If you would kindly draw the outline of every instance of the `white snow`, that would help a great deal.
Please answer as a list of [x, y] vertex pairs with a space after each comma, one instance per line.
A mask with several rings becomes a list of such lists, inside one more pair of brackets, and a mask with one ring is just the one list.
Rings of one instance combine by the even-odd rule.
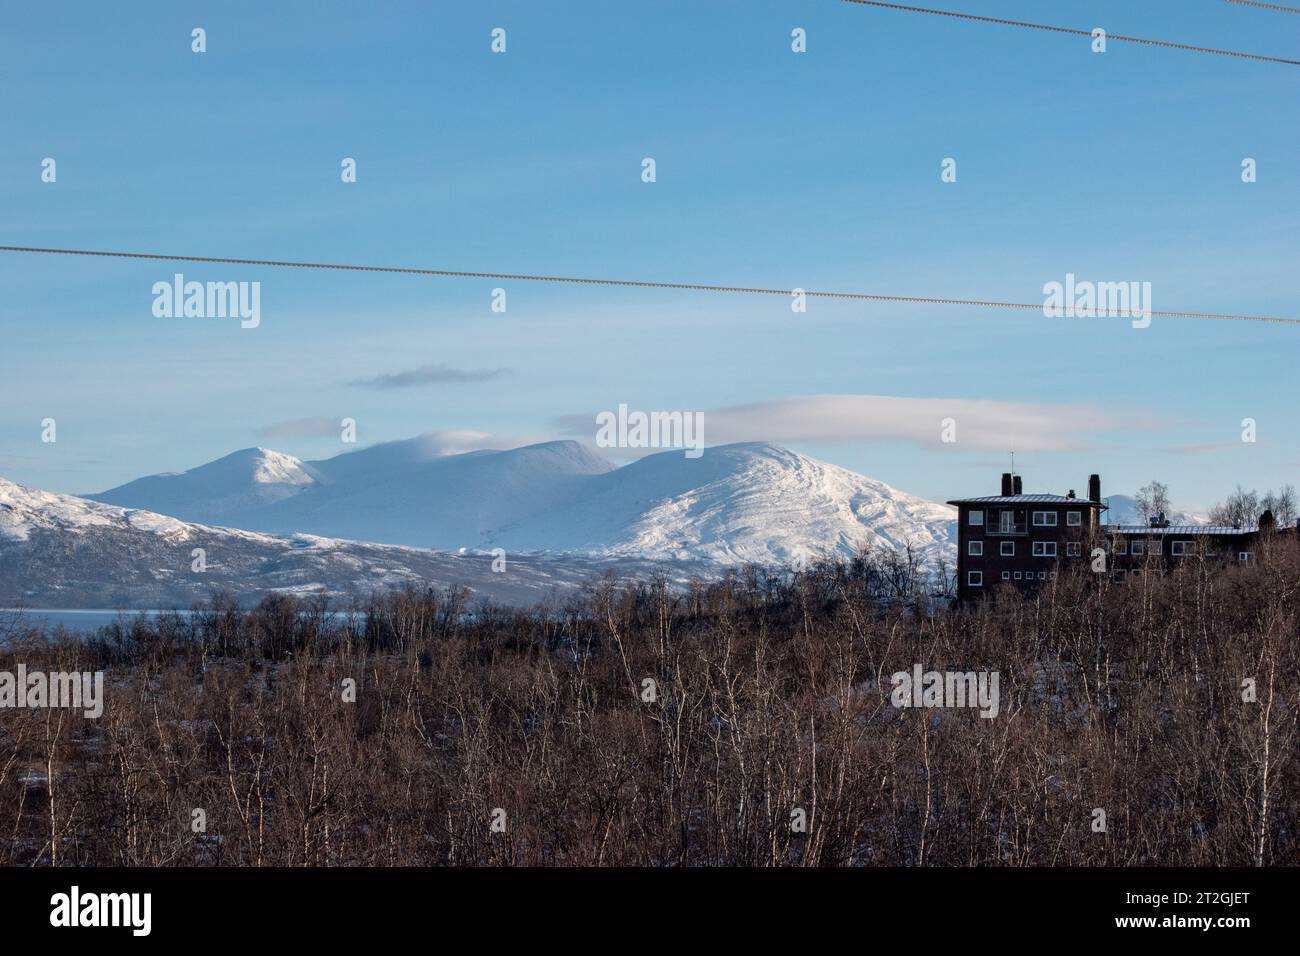
[[[1111, 495], [1104, 498], [1110, 508], [1101, 514], [1103, 523], [1109, 525], [1140, 525], [1144, 523], [1139, 514], [1135, 497], [1126, 495]], [[1171, 525], [1206, 525], [1210, 522], [1208, 515], [1198, 510], [1188, 509], [1184, 510], [1176, 510], [1166, 516]]]
[[125, 512], [120, 509], [96, 504], [72, 497], [45, 492], [0, 479], [0, 536], [22, 541], [28, 540], [32, 531], [39, 529], [62, 529], [77, 532], [96, 527], [109, 527], [122, 523]]
[[254, 468], [251, 479], [255, 484], [277, 484], [295, 486], [307, 486], [315, 483], [316, 479], [303, 462], [295, 457], [264, 448], [259, 447], [253, 450], [261, 456], [253, 459]]
[[198, 530], [249, 541], [272, 542], [279, 540], [270, 535], [227, 528], [213, 528], [181, 521], [169, 516], [138, 509], [117, 507], [78, 497], [41, 491], [0, 478], [0, 537], [26, 542], [34, 530], [79, 534], [98, 529], [117, 531], [133, 530], [173, 540], [186, 540]]
[[101, 502], [172, 515], [186, 521], [210, 524], [236, 524], [228, 520], [248, 511], [294, 496], [317, 484], [319, 478], [308, 465], [293, 456], [259, 447], [240, 450], [217, 460], [182, 473], [166, 473], [145, 477], [106, 492], [87, 496]]
[[860, 544], [914, 548], [928, 558], [943, 550], [951, 561], [953, 508], [909, 495], [880, 482], [772, 444], [752, 443], [709, 447], [699, 459], [686, 459], [679, 450], [652, 455], [619, 469], [574, 441], [556, 441], [509, 450], [440, 455], [420, 439], [387, 443], [311, 464], [262, 448], [245, 450], [178, 476], [153, 476], [95, 497], [100, 500], [167, 513], [187, 521], [253, 529], [274, 534], [298, 534], [455, 551], [501, 547], [509, 551], [572, 552], [600, 556], [766, 563], [803, 562], [825, 553], [851, 554]]
[[525, 549], [579, 551], [598, 555], [707, 560], [727, 564], [746, 562], [775, 563], [805, 562], [824, 554], [850, 555], [863, 543], [901, 549], [909, 544], [929, 558], [949, 549], [955, 509], [906, 494], [886, 484], [772, 444], [746, 443], [709, 448], [700, 459], [687, 459], [677, 451], [653, 455], [592, 482], [592, 494], [557, 512], [542, 514], [517, 527], [503, 531], [497, 544]]

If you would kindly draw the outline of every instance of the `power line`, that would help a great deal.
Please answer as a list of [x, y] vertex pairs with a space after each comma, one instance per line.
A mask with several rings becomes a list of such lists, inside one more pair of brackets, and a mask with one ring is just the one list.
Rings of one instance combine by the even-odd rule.
[[[875, 302], [954, 305], [1022, 310], [1043, 311], [1044, 304], [922, 296], [909, 296], [673, 282], [432, 269], [422, 268], [291, 261], [93, 250], [84, 250], [0, 245], [0, 251], [203, 263], [405, 274], [445, 277], [507, 280], [764, 295], [791, 296], [799, 292], [808, 297]], [[1226, 320], [1300, 324], [1300, 319], [1265, 316], [1151, 310], [1152, 317], [1221, 319]], [[1108, 311], [1107, 317], [1124, 317]]]
[[[1092, 31], [1005, 19], [871, 0], [843, 0], [857, 5], [942, 16], [983, 23], [1018, 27], [1085, 37], [1092, 37]], [[1140, 38], [1108, 33], [1105, 39], [1173, 49], [1299, 66], [1300, 60], [1190, 45], [1168, 41]]]
[[1262, 2], [1258, 0], [1226, 0], [1226, 2], [1277, 11], [1300, 14], [1300, 8], [1286, 6]]

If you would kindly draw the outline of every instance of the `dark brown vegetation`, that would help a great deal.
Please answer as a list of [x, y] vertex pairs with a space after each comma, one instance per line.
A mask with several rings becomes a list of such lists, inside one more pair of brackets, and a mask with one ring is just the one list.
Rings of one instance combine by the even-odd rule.
[[[1251, 568], [1189, 560], [1170, 576], [1140, 575], [1118, 584], [1076, 562], [1031, 599], [1007, 591], [971, 610], [938, 609], [911, 587], [911, 576], [870, 557], [787, 575], [752, 570], [696, 587], [595, 585], [581, 601], [522, 611], [467, 605], [464, 594], [410, 593], [372, 599], [364, 614], [335, 618], [318, 605], [277, 597], [247, 612], [218, 597], [198, 613], [109, 629], [90, 642], [12, 632], [0, 652], [0, 669], [105, 670], [109, 697], [98, 721], [67, 710], [0, 710], [0, 864], [235, 865], [705, 865], [1272, 865], [1296, 863], [1300, 846], [1300, 764], [1297, 759], [1300, 568], [1293, 546], [1280, 544]], [[895, 709], [889, 701], [890, 674], [919, 664], [938, 670], [997, 670], [1002, 712], [989, 720], [970, 710]], [[1243, 678], [1255, 681], [1255, 702], [1243, 702]], [[1105, 810], [1106, 832], [1094, 830], [1094, 808]], [[346, 679], [356, 681], [356, 702], [343, 699]], [[193, 832], [197, 808], [206, 816], [205, 832]], [[503, 832], [492, 828], [496, 808], [504, 811]]]

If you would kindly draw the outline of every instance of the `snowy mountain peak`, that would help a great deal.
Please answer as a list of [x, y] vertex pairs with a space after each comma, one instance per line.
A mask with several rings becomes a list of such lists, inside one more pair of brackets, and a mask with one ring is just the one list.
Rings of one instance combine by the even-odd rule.
[[774, 563], [804, 562], [826, 554], [848, 555], [864, 545], [914, 549], [923, 556], [948, 555], [955, 512], [952, 508], [912, 496], [880, 482], [771, 443], [753, 442], [710, 447], [700, 459], [686, 459], [678, 452], [661, 452], [589, 481], [584, 497], [563, 509], [542, 514], [502, 533], [515, 547], [669, 559], [701, 559], [727, 564], [743, 562]]
[[227, 518], [297, 494], [317, 484], [319, 479], [314, 469], [295, 457], [269, 449], [254, 447], [239, 450], [216, 460], [181, 473], [168, 473], [149, 476], [89, 497], [102, 503], [141, 508], [199, 523], [220, 524]]
[[308, 533], [336, 538], [439, 549], [502, 547], [512, 552], [565, 552], [592, 556], [707, 561], [725, 564], [803, 562], [824, 554], [850, 555], [862, 545], [913, 549], [923, 557], [951, 556], [953, 509], [899, 491], [884, 483], [764, 441], [710, 447], [700, 458], [688, 459], [677, 450], [655, 453], [618, 468], [576, 440], [553, 441], [510, 449], [437, 455], [435, 440], [425, 437], [375, 446], [309, 463], [265, 449], [246, 449], [178, 476], [152, 476], [98, 496], [97, 500], [172, 515], [183, 520], [277, 534]]
[[251, 480], [256, 484], [267, 484], [311, 485], [317, 480], [310, 469], [299, 458], [258, 446], [235, 455], [248, 454], [247, 463], [252, 467]]

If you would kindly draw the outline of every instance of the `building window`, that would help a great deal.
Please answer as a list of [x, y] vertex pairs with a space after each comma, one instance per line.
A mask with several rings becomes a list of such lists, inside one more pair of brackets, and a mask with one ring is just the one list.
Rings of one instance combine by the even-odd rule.
[[1022, 580], [1022, 572], [1016, 571], [1014, 574], [1014, 580]]
[[1066, 553], [1068, 557], [1077, 557], [1081, 556], [1081, 542], [1068, 542], [1066, 546], [1067, 550]]
[[1142, 556], [1145, 552], [1145, 543], [1141, 541], [1134, 541], [1132, 544], [1132, 554], [1135, 556]]
[[1032, 545], [1032, 555], [1035, 557], [1057, 557], [1057, 547], [1056, 542], [1044, 541], [1035, 541]]
[[1056, 512], [1048, 511], [1033, 511], [1032, 522], [1034, 526], [1044, 526], [1053, 527], [1057, 525], [1058, 519]]
[[1081, 526], [1081, 512], [1077, 511], [1069, 511], [1067, 514], [1067, 526], [1073, 527], [1077, 527]]
[[1000, 544], [1000, 556], [1015, 556], [1015, 541], [1002, 541]]
[[1252, 558], [1252, 552], [1243, 551], [1238, 554], [1239, 561], [1244, 562], [1249, 562]]
[[1007, 581], [1011, 580], [1011, 572], [1003, 570], [1001, 573], [1003, 581]]
[[1118, 555], [1127, 555], [1128, 551], [1128, 542], [1124, 539], [1119, 539], [1115, 542], [1114, 553]]
[[1041, 570], [1038, 574], [1038, 580], [1046, 580], [1046, 573]]
[[[1012, 508], [992, 511], [991, 521], [997, 533], [1006, 534], [1016, 534], [1023, 533], [1024, 529], [1023, 521], [1017, 522], [1017, 512]], [[1024, 511], [1019, 513], [1023, 515]]]
[[968, 522], [970, 526], [984, 526], [984, 511], [982, 510], [970, 510], [968, 518]]
[[982, 571], [968, 571], [968, 585], [972, 587], [982, 587]]
[[1174, 556], [1186, 556], [1194, 553], [1194, 542], [1190, 541], [1174, 541], [1171, 545], [1171, 554]]
[[968, 555], [974, 557], [983, 557], [983, 540], [972, 540], [968, 542]]

